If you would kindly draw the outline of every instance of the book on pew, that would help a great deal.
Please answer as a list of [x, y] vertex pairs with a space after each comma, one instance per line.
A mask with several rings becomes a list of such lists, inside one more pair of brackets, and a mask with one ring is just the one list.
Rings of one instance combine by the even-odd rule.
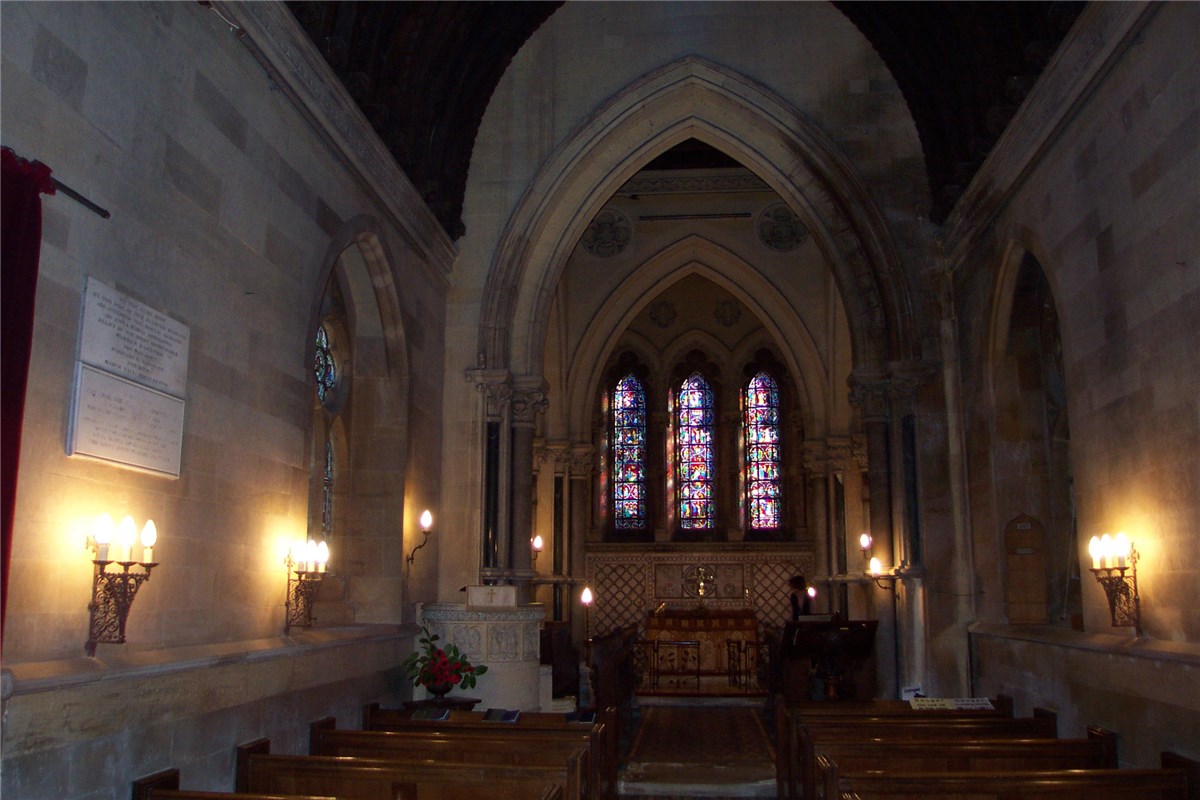
[[519, 719], [520, 711], [516, 709], [488, 708], [483, 716], [486, 721], [492, 721], [514, 723]]
[[444, 721], [449, 719], [450, 715], [450, 707], [422, 707], [416, 709], [412, 715], [412, 719], [417, 720], [423, 720]]
[[596, 720], [596, 712], [593, 710], [586, 710], [582, 711], [576, 711], [566, 712], [564, 716], [565, 721], [570, 722], [576, 722], [586, 724], [593, 724]]

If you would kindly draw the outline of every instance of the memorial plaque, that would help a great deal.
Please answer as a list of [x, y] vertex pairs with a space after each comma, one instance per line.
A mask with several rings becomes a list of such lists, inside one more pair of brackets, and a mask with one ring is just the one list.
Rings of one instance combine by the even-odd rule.
[[80, 363], [76, 375], [76, 393], [73, 404], [68, 453], [88, 456], [177, 477], [179, 473], [185, 401]]
[[189, 335], [187, 326], [90, 277], [86, 280], [82, 323], [80, 330], [79, 359], [84, 363], [110, 373], [116, 374], [148, 387], [182, 398], [186, 393]]

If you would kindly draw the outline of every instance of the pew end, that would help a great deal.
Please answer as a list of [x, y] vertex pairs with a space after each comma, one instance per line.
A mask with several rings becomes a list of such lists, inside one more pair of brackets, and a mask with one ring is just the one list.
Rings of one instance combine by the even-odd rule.
[[1185, 773], [1187, 781], [1187, 800], [1200, 800], [1200, 760], [1186, 757], [1170, 751], [1165, 751], [1160, 754], [1160, 764], [1165, 769], [1179, 769]]
[[249, 767], [251, 757], [255, 755], [270, 755], [270, 739], [263, 737], [237, 746], [235, 752], [236, 756], [235, 761], [235, 791], [246, 792], [249, 784]]

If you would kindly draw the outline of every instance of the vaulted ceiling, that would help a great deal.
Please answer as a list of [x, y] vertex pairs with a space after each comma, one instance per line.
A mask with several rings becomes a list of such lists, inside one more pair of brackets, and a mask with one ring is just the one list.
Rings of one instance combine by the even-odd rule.
[[[505, 69], [526, 40], [560, 6], [560, 2], [290, 2], [289, 7], [452, 238], [463, 235], [462, 208], [471, 152], [486, 106]], [[922, 142], [932, 196], [931, 220], [943, 221], [1082, 10], [1083, 2], [960, 2], [834, 2], [835, 6], [865, 35], [891, 71], [908, 104]], [[703, 158], [693, 154], [680, 165], [705, 166]]]

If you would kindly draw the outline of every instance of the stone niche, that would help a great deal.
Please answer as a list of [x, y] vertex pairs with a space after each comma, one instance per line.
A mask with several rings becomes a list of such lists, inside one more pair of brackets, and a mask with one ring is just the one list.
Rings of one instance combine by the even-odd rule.
[[445, 643], [453, 644], [474, 664], [485, 664], [489, 671], [479, 679], [476, 688], [464, 692], [467, 696], [480, 698], [477, 708], [500, 707], [534, 711], [539, 710], [540, 625], [546, 615], [542, 604], [488, 608], [469, 607], [463, 604], [438, 603], [424, 606], [422, 610], [422, 622]]

